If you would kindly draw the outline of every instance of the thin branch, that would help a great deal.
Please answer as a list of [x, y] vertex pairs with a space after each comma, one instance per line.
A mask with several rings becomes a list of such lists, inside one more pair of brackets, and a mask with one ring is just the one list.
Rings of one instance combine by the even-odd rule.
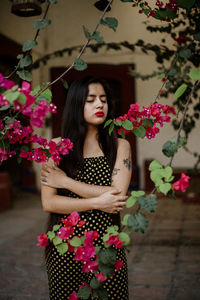
[[[199, 83], [199, 81], [196, 81], [192, 88], [192, 89], [189, 95], [188, 94], [188, 98], [183, 112], [183, 116], [179, 127], [176, 139], [176, 145], [178, 145], [178, 143], [182, 129], [183, 129], [183, 125], [187, 110], [192, 96], [196, 87]], [[175, 155], [175, 153], [171, 158], [169, 163], [168, 166], [171, 166], [172, 164], [173, 159]]]
[[[42, 20], [43, 20], [45, 19], [51, 3], [49, 1], [48, 3], [45, 10]], [[19, 66], [18, 64], [13, 71], [6, 77], [4, 77], [8, 79], [18, 70]], [[41, 29], [37, 29], [34, 39], [35, 42], [37, 38]], [[28, 52], [27, 50], [26, 56], [30, 54], [31, 50], [29, 50]]]
[[[36, 98], [48, 88], [58, 81], [67, 73], [74, 67], [74, 61], [62, 74], [53, 81], [49, 83], [46, 87], [40, 90], [35, 97], [37, 97]], [[108, 9], [114, 0], [110, 0], [108, 4], [104, 10], [97, 23], [94, 30], [93, 31], [92, 36], [95, 33], [101, 22], [101, 21], [103, 18]], [[90, 41], [90, 37], [83, 46], [79, 54], [77, 55], [76, 59], [79, 59], [81, 57]]]

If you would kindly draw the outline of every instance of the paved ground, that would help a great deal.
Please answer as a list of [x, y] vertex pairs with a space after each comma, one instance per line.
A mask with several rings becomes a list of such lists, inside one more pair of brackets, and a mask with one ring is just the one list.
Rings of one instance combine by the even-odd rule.
[[[166, 199], [160, 199], [158, 208], [155, 214], [149, 214], [150, 220], [149, 228], [146, 234], [142, 235], [134, 233], [132, 245], [128, 256], [129, 266], [129, 276], [130, 300], [200, 300], [200, 205], [189, 204], [185, 204], [180, 200], [175, 201]], [[47, 279], [44, 264], [43, 249], [36, 247], [36, 237], [45, 230], [46, 213], [42, 212], [39, 196], [26, 193], [20, 194], [16, 198], [11, 209], [0, 214], [0, 300], [48, 300], [48, 296]]]

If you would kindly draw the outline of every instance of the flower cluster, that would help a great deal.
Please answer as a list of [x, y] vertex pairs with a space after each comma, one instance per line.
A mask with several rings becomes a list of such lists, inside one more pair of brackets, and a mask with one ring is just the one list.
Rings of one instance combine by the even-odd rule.
[[[75, 230], [74, 230], [76, 226], [81, 227], [86, 223], [85, 221], [80, 219], [80, 216], [78, 212], [74, 211], [66, 218], [61, 220], [62, 225], [55, 225], [57, 230], [56, 232], [49, 232], [46, 234], [44, 233], [37, 237], [38, 241], [37, 245], [40, 246], [45, 247], [49, 245], [49, 242], [53, 242], [56, 247], [59, 243], [53, 241], [57, 238], [60, 238], [60, 243], [67, 244], [66, 250], [62, 254], [68, 251], [74, 253], [74, 260], [82, 262], [82, 272], [87, 273], [92, 272], [99, 283], [105, 282], [109, 277], [99, 270], [100, 260], [97, 248], [99, 248], [94, 246], [94, 241], [98, 239], [99, 235], [97, 231], [84, 231], [82, 237], [75, 235]], [[109, 234], [109, 238], [105, 243], [105, 247], [112, 246], [118, 249], [122, 247], [123, 241], [120, 241], [118, 234], [115, 235]], [[115, 259], [113, 267], [114, 272], [111, 277], [123, 267], [124, 263], [119, 259]], [[93, 293], [94, 289], [90, 284], [84, 282], [79, 288], [80, 291], [83, 286], [88, 286]], [[75, 291], [70, 295], [69, 299], [79, 299], [77, 294]], [[53, 240], [52, 238], [53, 233]]]
[[[137, 103], [135, 104], [131, 104], [127, 114], [124, 115], [117, 118], [116, 121], [121, 121], [120, 125], [123, 127], [118, 130], [118, 133], [122, 135], [123, 133], [126, 134], [129, 132], [135, 133], [136, 128], [142, 128], [144, 131], [144, 136], [145, 136], [149, 139], [150, 139], [154, 138], [159, 131], [160, 130], [157, 125], [163, 126], [163, 123], [168, 122], [172, 121], [171, 120], [170, 116], [167, 115], [170, 114], [176, 115], [175, 109], [171, 106], [159, 104], [160, 103], [151, 104], [147, 107], [142, 106], [142, 111], [140, 111], [140, 105], [141, 104]], [[127, 120], [131, 121], [133, 125], [131, 129], [126, 129], [124, 122]]]
[[[134, 0], [134, 4], [132, 6], [134, 7], [139, 6], [140, 8], [139, 12], [140, 14], [144, 13], [148, 16], [146, 17], [158, 17], [158, 14], [157, 14], [160, 9], [168, 9], [173, 11], [177, 11], [178, 7], [176, 0], [170, 0], [166, 3], [162, 2], [164, 1], [157, 0], [155, 4], [156, 8], [152, 9], [148, 2], [146, 1], [138, 0]], [[169, 21], [170, 21], [170, 19], [169, 17], [163, 18], [162, 16], [162, 20]]]
[[[39, 101], [36, 97], [32, 95], [30, 83], [23, 80], [21, 87], [19, 87], [12, 81], [5, 78], [0, 73], [0, 87], [4, 90], [0, 97], [0, 108], [2, 112], [9, 110], [9, 115], [5, 115], [0, 121], [0, 133], [2, 138], [3, 138], [0, 144], [0, 163], [10, 158], [15, 155], [20, 159], [24, 158], [28, 160], [33, 160], [39, 163], [43, 162], [47, 162], [50, 156], [58, 165], [61, 159], [61, 155], [66, 155], [73, 149], [73, 145], [69, 139], [62, 139], [58, 144], [53, 141], [48, 141], [34, 133], [33, 127], [43, 128], [45, 118], [48, 113], [56, 113], [56, 107], [53, 103], [49, 103], [44, 100]], [[27, 117], [29, 121], [29, 125], [24, 127], [18, 119], [19, 114]], [[36, 143], [41, 146], [32, 150], [31, 150], [31, 143]]]
[[189, 185], [189, 181], [190, 177], [186, 175], [186, 174], [182, 172], [181, 175], [180, 179], [174, 183], [173, 184], [173, 189], [175, 190], [179, 190], [183, 192], [185, 192]]

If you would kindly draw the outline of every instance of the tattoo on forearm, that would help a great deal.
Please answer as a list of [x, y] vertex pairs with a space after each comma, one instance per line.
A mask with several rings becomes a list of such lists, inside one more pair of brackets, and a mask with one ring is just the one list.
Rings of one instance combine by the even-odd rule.
[[123, 159], [123, 161], [124, 165], [129, 169], [127, 170], [131, 170], [132, 164], [131, 160], [131, 156], [129, 153], [129, 157], [125, 159]]
[[120, 169], [114, 168], [112, 174], [112, 176], [118, 175], [117, 174]]

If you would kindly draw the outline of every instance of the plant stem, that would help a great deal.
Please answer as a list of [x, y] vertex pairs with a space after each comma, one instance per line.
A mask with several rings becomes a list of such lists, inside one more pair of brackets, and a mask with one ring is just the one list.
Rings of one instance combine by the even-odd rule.
[[[62, 74], [53, 81], [49, 83], [46, 87], [40, 90], [35, 97], [37, 97], [36, 98], [48, 88], [58, 81], [67, 73], [74, 67], [74, 61]], [[95, 33], [101, 22], [110, 5], [111, 5], [114, 0], [110, 0], [108, 4], [101, 15], [96, 25], [94, 30], [93, 31], [92, 36]], [[80, 52], [77, 56], [76, 59], [80, 58], [85, 50], [90, 41], [90, 39], [89, 38], [83, 46]]]
[[[45, 10], [42, 20], [43, 20], [45, 19], [51, 3], [49, 1], [48, 3]], [[8, 79], [18, 70], [19, 66], [19, 63], [12, 72], [6, 77], [4, 77]], [[37, 29], [35, 36], [33, 40], [36, 41], [37, 38], [41, 29]], [[31, 50], [29, 50], [28, 52], [27, 50], [26, 56], [30, 54]]]
[[[188, 98], [183, 112], [183, 116], [179, 127], [176, 139], [176, 145], [178, 145], [179, 137], [180, 139], [181, 130], [183, 129], [183, 125], [187, 110], [192, 96], [196, 87], [199, 83], [199, 81], [196, 81], [191, 90], [190, 95], [189, 93]], [[172, 162], [174, 158], [175, 154], [170, 158], [170, 160], [168, 166], [171, 166], [172, 164]]]

